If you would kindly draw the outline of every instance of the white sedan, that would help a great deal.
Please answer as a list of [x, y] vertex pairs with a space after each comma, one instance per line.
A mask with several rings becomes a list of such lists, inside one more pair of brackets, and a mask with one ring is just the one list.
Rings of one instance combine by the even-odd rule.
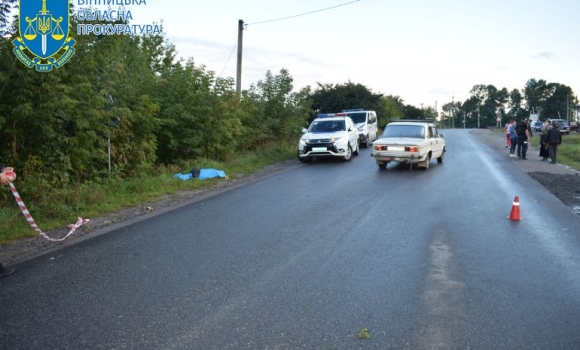
[[430, 162], [433, 158], [437, 159], [438, 163], [442, 163], [446, 152], [444, 135], [439, 133], [435, 124], [421, 120], [405, 120], [390, 123], [386, 126], [384, 131], [380, 138], [373, 143], [373, 156], [379, 168], [386, 169], [387, 165], [390, 161], [409, 163], [418, 163], [419, 167], [425, 169], [429, 168]]

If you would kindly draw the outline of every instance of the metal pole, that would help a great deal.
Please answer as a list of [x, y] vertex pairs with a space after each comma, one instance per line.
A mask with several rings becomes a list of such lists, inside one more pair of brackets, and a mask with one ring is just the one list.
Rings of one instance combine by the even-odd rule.
[[111, 149], [110, 136], [110, 132], [109, 130], [107, 142], [108, 154], [108, 167], [109, 177], [111, 174]]
[[452, 97], [452, 127], [454, 130], [454, 126], [455, 112], [454, 95]]
[[568, 123], [570, 123], [570, 94], [568, 94], [567, 97], [567, 103], [566, 118]]
[[478, 111], [477, 109], [478, 113], [478, 130], [480, 127], [480, 107], [478, 104]]
[[243, 41], [243, 39], [244, 21], [240, 19], [238, 23], [238, 43], [237, 48], [238, 46], [237, 55], [237, 65], [236, 86], [236, 92], [239, 96], [241, 93], [241, 85], [242, 63]]

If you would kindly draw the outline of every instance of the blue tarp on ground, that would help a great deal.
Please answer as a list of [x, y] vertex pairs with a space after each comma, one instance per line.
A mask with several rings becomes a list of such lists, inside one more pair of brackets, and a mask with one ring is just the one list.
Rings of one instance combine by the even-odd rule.
[[[200, 169], [199, 172], [199, 176], [196, 178], [201, 179], [215, 178], [217, 177], [226, 178], [226, 174], [225, 172], [221, 170], [211, 169]], [[188, 180], [194, 178], [193, 174], [191, 172], [189, 173], [183, 174], [179, 173], [174, 175], [173, 177], [183, 180]]]

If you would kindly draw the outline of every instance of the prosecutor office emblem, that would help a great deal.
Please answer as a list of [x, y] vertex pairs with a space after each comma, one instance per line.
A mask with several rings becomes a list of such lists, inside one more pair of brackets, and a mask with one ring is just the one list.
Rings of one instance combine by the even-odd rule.
[[14, 47], [13, 51], [18, 59], [29, 68], [35, 67], [37, 71], [44, 72], [52, 71], [54, 65], [58, 68], [64, 65], [73, 55], [75, 51], [74, 46], [76, 42], [69, 35], [70, 14], [68, 0], [19, 0], [19, 16], [18, 37], [13, 41]]

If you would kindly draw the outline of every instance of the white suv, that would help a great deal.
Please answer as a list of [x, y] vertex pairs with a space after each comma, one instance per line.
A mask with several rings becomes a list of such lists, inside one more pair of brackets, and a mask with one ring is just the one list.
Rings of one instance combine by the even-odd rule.
[[299, 142], [298, 149], [298, 159], [302, 162], [309, 162], [315, 157], [340, 157], [345, 161], [349, 161], [353, 154], [358, 155], [359, 151], [357, 130], [351, 118], [347, 116], [336, 116], [336, 114], [319, 114], [317, 118], [313, 121], [308, 129], [303, 129], [303, 134]]
[[355, 125], [358, 130], [358, 140], [359, 144], [363, 146], [363, 148], [367, 148], [373, 144], [371, 143], [378, 138], [378, 123], [377, 116], [375, 111], [368, 111], [361, 109], [350, 109], [348, 110], [343, 110], [343, 113], [339, 113], [339, 115], [344, 113], [350, 117], [354, 121]]

